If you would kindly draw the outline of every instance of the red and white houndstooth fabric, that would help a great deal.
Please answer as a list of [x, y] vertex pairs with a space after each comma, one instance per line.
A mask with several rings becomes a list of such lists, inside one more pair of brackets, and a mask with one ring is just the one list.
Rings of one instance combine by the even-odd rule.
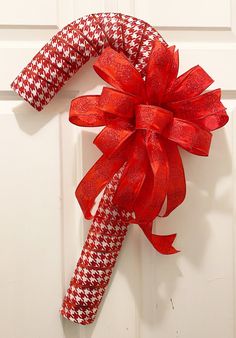
[[100, 302], [111, 277], [112, 271], [121, 248], [124, 239], [127, 232], [128, 222], [131, 214], [117, 209], [113, 204], [112, 200], [122, 172], [122, 170], [113, 177], [110, 184], [107, 185], [90, 229], [79, 260], [76, 267], [75, 271], [61, 309], [61, 314], [66, 318], [74, 322], [82, 324], [90, 324], [95, 318]]
[[[43, 109], [68, 80], [91, 58], [100, 55], [103, 49], [108, 46], [118, 51], [122, 51], [130, 60], [138, 71], [145, 77], [145, 71], [154, 40], [157, 39], [166, 44], [158, 32], [146, 22], [130, 16], [118, 13], [99, 13], [85, 16], [69, 24], [56, 34], [35, 56], [11, 84], [12, 89], [39, 111]], [[74, 322], [82, 324], [89, 324], [94, 320], [101, 300], [107, 285], [127, 231], [130, 214], [114, 207], [112, 201], [122, 170], [120, 170], [106, 188], [94, 218], [68, 290], [65, 297], [60, 312], [66, 318]]]
[[37, 53], [33, 59], [16, 78], [11, 85], [12, 89], [15, 91], [39, 111], [43, 109], [68, 80], [92, 57], [99, 56], [105, 47], [110, 46], [118, 51], [122, 50], [140, 72], [145, 76], [145, 69], [152, 47], [153, 42], [156, 38], [165, 43], [159, 33], [151, 26], [143, 21], [133, 17], [117, 13], [100, 13], [85, 16], [69, 24], [60, 31]]

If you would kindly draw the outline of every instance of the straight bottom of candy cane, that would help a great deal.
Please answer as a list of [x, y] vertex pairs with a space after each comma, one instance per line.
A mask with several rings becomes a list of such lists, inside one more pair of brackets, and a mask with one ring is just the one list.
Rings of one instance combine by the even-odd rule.
[[65, 297], [60, 311], [61, 315], [70, 321], [84, 325], [92, 323], [95, 319], [98, 308], [110, 279], [115, 264], [128, 228], [128, 219], [130, 216], [123, 211], [119, 211], [112, 203], [113, 197], [117, 187], [122, 170], [113, 177], [113, 178], [106, 188], [88, 233], [80, 258], [78, 262]]

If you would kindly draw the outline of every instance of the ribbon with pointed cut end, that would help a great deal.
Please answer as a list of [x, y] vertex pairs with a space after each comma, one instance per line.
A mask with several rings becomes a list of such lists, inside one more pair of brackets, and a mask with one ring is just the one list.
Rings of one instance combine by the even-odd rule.
[[122, 52], [117, 52], [108, 46], [95, 62], [94, 69], [112, 88], [105, 87], [100, 95], [81, 96], [72, 100], [70, 110], [69, 121], [80, 126], [106, 126], [94, 140], [95, 145], [101, 150], [103, 154], [81, 181], [76, 190], [76, 195], [84, 214], [87, 219], [92, 218], [91, 210], [98, 195], [101, 191], [110, 181], [115, 173], [124, 165], [124, 170], [112, 202], [120, 208], [131, 212], [133, 216], [129, 222], [139, 224], [152, 245], [160, 252], [164, 254], [171, 254], [178, 251], [172, 245], [176, 234], [164, 236], [152, 234], [152, 222], [158, 216], [167, 216], [185, 199], [186, 186], [183, 166], [179, 151], [178, 146], [194, 154], [202, 156], [208, 156], [212, 136], [211, 131], [221, 127], [227, 123], [228, 119], [225, 108], [221, 102], [221, 93], [220, 89], [203, 93], [213, 82], [210, 76], [198, 65], [178, 77], [179, 55], [174, 46], [168, 47], [155, 39], [147, 68], [145, 81]]

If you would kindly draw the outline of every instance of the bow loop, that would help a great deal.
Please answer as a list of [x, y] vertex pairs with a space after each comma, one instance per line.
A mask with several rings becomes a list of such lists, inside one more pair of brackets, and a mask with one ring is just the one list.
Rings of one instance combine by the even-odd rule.
[[97, 95], [86, 95], [88, 96], [83, 96], [73, 99], [71, 103], [69, 117], [69, 121], [74, 124], [76, 125], [89, 127], [102, 126], [106, 124], [106, 120], [105, 115], [103, 111], [99, 109], [99, 96]]
[[143, 99], [145, 96], [145, 87], [144, 82], [141, 75], [130, 62], [127, 58], [123, 53], [119, 53], [110, 47], [107, 47], [105, 53], [103, 53], [99, 56], [94, 64], [94, 69], [101, 78], [114, 87], [119, 90], [122, 90], [130, 94], [135, 95]]
[[176, 118], [174, 118], [171, 124], [170, 123], [164, 132], [164, 136], [168, 139], [174, 142], [186, 150], [196, 155], [203, 156], [208, 156], [212, 137], [212, 134], [207, 130], [203, 129], [196, 124], [192, 122]]
[[119, 150], [122, 146], [125, 141], [134, 133], [132, 129], [127, 125], [127, 128], [115, 129], [117, 128], [109, 127], [105, 127], [96, 137], [93, 142], [103, 153], [104, 154], [109, 157]]
[[124, 119], [132, 119], [134, 116], [135, 107], [138, 102], [139, 102], [138, 98], [132, 95], [110, 88], [104, 87], [100, 96], [98, 103], [99, 109], [105, 112], [107, 112], [116, 116], [118, 116]]

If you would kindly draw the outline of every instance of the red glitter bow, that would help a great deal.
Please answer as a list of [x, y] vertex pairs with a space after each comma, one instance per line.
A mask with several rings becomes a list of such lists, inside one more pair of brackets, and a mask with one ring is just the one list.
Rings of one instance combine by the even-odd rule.
[[211, 131], [221, 127], [228, 122], [228, 118], [225, 109], [220, 100], [222, 90], [218, 89], [201, 94], [214, 82], [210, 76], [199, 66], [194, 67], [178, 77], [179, 59], [175, 46], [168, 47], [156, 40], [153, 47], [147, 67], [145, 81], [123, 53], [118, 53], [108, 46], [96, 61], [93, 67], [99, 76], [115, 88], [104, 87], [101, 95], [91, 95], [78, 97], [72, 101], [70, 111], [70, 122], [80, 126], [106, 126], [93, 141], [103, 154], [81, 181], [76, 191], [76, 195], [84, 214], [87, 219], [92, 218], [91, 211], [96, 198], [100, 192], [111, 180], [113, 176], [121, 167], [125, 165], [118, 187], [114, 196], [113, 203], [123, 209], [130, 211], [132, 215], [130, 222], [139, 224], [147, 237], [158, 251], [165, 254], [171, 254], [178, 251], [172, 246], [176, 234], [165, 236], [156, 235], [152, 233], [152, 221], [158, 216], [167, 216], [184, 201], [186, 190], [185, 177], [181, 158], [179, 153], [178, 146], [194, 154], [204, 156], [208, 155], [212, 136]]

